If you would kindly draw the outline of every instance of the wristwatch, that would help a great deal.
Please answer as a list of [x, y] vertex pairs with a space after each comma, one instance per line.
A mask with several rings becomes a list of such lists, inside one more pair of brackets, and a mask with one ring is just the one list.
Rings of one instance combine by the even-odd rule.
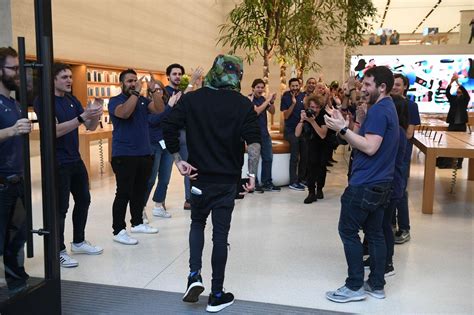
[[79, 115], [77, 116], [77, 120], [78, 120], [80, 124], [82, 124], [86, 121]]
[[346, 127], [342, 128], [339, 132], [339, 134], [344, 135], [345, 135], [348, 129], [347, 125]]

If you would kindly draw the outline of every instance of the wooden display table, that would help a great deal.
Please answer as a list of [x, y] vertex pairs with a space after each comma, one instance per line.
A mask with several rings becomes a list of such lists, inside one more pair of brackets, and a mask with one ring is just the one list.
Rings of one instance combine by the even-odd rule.
[[[437, 132], [436, 140], [433, 133], [430, 137], [420, 132], [416, 132], [413, 138], [413, 143], [426, 155], [425, 162], [424, 177], [422, 203], [422, 212], [426, 214], [432, 214], [433, 212], [434, 191], [435, 185], [436, 161], [436, 157], [453, 157], [451, 158], [462, 157], [469, 158], [468, 175], [468, 180], [474, 180], [474, 135], [472, 134], [460, 132]], [[441, 141], [438, 141], [441, 133], [442, 135]]]
[[[103, 139], [107, 139], [108, 143], [108, 161], [111, 162], [112, 150], [112, 134], [113, 128], [112, 124], [103, 123], [103, 128], [100, 128], [100, 124], [95, 131], [87, 131], [82, 124], [79, 128], [79, 149], [81, 157], [84, 163], [89, 174], [91, 174], [90, 161], [90, 142]], [[31, 140], [40, 140], [39, 129], [36, 129], [31, 132], [30, 137]]]
[[436, 131], [447, 131], [448, 129], [449, 124], [444, 121], [439, 119], [429, 118], [422, 118], [421, 120], [421, 124], [418, 128], [419, 130], [424, 129], [426, 129]]

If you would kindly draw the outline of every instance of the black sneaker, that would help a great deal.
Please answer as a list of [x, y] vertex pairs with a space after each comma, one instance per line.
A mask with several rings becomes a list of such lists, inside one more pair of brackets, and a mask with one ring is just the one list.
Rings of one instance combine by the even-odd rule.
[[386, 265], [384, 275], [384, 277], [387, 277], [395, 275], [395, 271], [393, 265], [394, 264], [388, 264], [390, 265]]
[[188, 280], [187, 289], [183, 297], [183, 302], [194, 303], [199, 301], [199, 295], [204, 291], [204, 287], [202, 283], [202, 278], [200, 274], [198, 274], [192, 277], [188, 277]]
[[370, 269], [370, 257], [368, 258], [363, 261], [364, 267], [366, 269]]
[[278, 192], [282, 190], [280, 189], [282, 188], [278, 187], [275, 186], [271, 184], [269, 185], [262, 186], [262, 190], [266, 192]]
[[209, 296], [208, 304], [205, 311], [213, 313], [218, 312], [231, 305], [234, 303], [234, 297], [232, 293], [228, 292], [229, 293], [222, 292], [221, 296], [219, 298], [214, 296], [215, 295], [211, 294]]
[[317, 200], [318, 199], [324, 199], [324, 195], [322, 189], [318, 189], [316, 193]]

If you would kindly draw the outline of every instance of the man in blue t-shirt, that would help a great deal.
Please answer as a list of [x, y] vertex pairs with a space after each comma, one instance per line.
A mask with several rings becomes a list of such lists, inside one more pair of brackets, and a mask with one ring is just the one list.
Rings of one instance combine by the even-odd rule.
[[131, 223], [131, 233], [157, 234], [159, 230], [144, 223], [142, 215], [145, 204], [144, 200], [147, 189], [147, 182], [152, 169], [153, 161], [148, 128], [148, 113], [158, 114], [164, 111], [163, 93], [161, 89], [156, 88], [157, 83], [150, 72], [150, 80], [145, 79], [148, 91], [154, 100], [150, 100], [140, 95], [143, 77], [137, 79], [137, 73], [132, 69], [128, 69], [121, 72], [119, 77], [122, 89], [122, 93], [110, 99], [108, 107], [113, 127], [112, 159], [111, 163], [116, 179], [116, 193], [113, 205], [113, 227], [114, 241], [127, 245], [138, 245], [138, 240], [130, 237], [126, 230], [125, 216], [128, 203], [130, 203]]
[[274, 102], [276, 97], [275, 93], [271, 94], [267, 100], [263, 95], [265, 88], [265, 82], [261, 79], [255, 79], [252, 84], [252, 94], [248, 97], [251, 100], [258, 117], [258, 123], [260, 128], [262, 140], [261, 149], [261, 159], [262, 161], [260, 181], [257, 190], [264, 191], [281, 191], [280, 187], [274, 186], [272, 180], [272, 163], [273, 159], [272, 142], [268, 129], [267, 116], [267, 112], [274, 114], [275, 110]]
[[304, 191], [305, 187], [300, 183], [302, 179], [298, 177], [302, 175], [302, 170], [297, 171], [301, 153], [301, 146], [303, 140], [295, 136], [295, 129], [300, 119], [301, 110], [304, 110], [304, 101], [305, 93], [300, 91], [300, 81], [296, 78], [289, 79], [289, 86], [290, 90], [284, 93], [281, 99], [280, 109], [284, 116], [285, 124], [284, 137], [289, 142], [290, 148], [290, 163], [289, 167], [290, 183], [289, 188], [295, 190]]
[[3, 259], [5, 276], [10, 295], [14, 295], [26, 288], [26, 281], [29, 277], [24, 268], [24, 246], [27, 236], [26, 213], [24, 208], [23, 173], [23, 135], [31, 133], [31, 124], [29, 120], [22, 117], [21, 110], [18, 103], [10, 96], [11, 92], [18, 89], [19, 81], [19, 64], [17, 52], [12, 47], [0, 47], [0, 54], [0, 173], [0, 255]]
[[[407, 183], [409, 175], [413, 143], [409, 140], [413, 138], [415, 127], [421, 123], [418, 107], [417, 103], [413, 102], [412, 100], [408, 100], [408, 114], [409, 124], [406, 132], [406, 136], [408, 140], [406, 146], [402, 169], [403, 171], [403, 180], [402, 184], [403, 194], [396, 206], [396, 212], [393, 216], [392, 221], [392, 225], [396, 227], [398, 222], [398, 229], [395, 234], [395, 244], [402, 244], [410, 240], [409, 208], [408, 201]], [[394, 86], [392, 90], [392, 95], [398, 95], [406, 98], [409, 86], [409, 80], [402, 74], [396, 73], [394, 76]]]
[[[97, 255], [104, 251], [101, 247], [93, 245], [85, 240], [85, 230], [91, 198], [90, 195], [88, 174], [79, 152], [79, 145], [78, 128], [83, 123], [88, 130], [96, 130], [103, 110], [99, 100], [95, 101], [84, 109], [78, 99], [71, 95], [72, 82], [72, 72], [69, 65], [58, 63], [54, 63], [52, 72], [54, 80], [56, 124], [56, 157], [58, 165], [58, 187], [59, 233], [60, 251], [59, 255], [61, 267], [70, 268], [78, 266], [78, 261], [68, 255], [64, 241], [65, 220], [69, 205], [70, 194], [74, 198], [73, 219], [73, 241], [71, 245], [71, 253]], [[42, 116], [42, 106], [37, 98], [34, 103], [35, 112], [38, 116]]]
[[[389, 94], [393, 86], [394, 79], [393, 74], [387, 67], [377, 66], [370, 69], [365, 73], [361, 92], [364, 100], [369, 106], [366, 117], [360, 128], [356, 125], [354, 130], [349, 130], [346, 121], [339, 110], [329, 110], [330, 116], [325, 116], [326, 124], [353, 147], [355, 151], [349, 183], [341, 198], [341, 210], [338, 230], [343, 243], [348, 269], [348, 275], [345, 285], [335, 291], [330, 291], [326, 293], [328, 299], [335, 302], [346, 302], [364, 300], [368, 294], [376, 298], [385, 298], [384, 286], [385, 282], [384, 278], [386, 254], [386, 250], [382, 224], [385, 209], [390, 198], [399, 139], [399, 126], [397, 113], [392, 99]], [[364, 283], [363, 248], [358, 233], [363, 226], [368, 241], [371, 265], [368, 281]]]
[[[175, 63], [168, 66], [166, 70], [166, 74], [169, 84], [165, 87], [170, 97], [171, 96], [178, 93], [182, 91], [179, 88], [181, 83], [182, 77], [185, 73], [185, 70], [183, 66], [177, 63]], [[185, 94], [191, 91], [195, 88], [196, 83], [201, 79], [203, 73], [203, 69], [199, 66], [193, 73], [190, 80], [189, 84], [183, 92]], [[189, 177], [184, 177], [185, 203], [184, 201], [183, 209], [187, 210], [191, 210], [190, 200], [191, 196], [191, 186], [190, 182]], [[180, 131], [180, 154], [183, 160], [187, 161], [188, 157], [188, 151], [186, 143], [186, 133], [184, 129]], [[162, 205], [163, 211], [167, 211]]]

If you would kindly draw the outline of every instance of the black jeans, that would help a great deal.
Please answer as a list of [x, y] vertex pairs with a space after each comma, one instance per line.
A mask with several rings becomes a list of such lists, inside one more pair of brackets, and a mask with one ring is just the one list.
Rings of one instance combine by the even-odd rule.
[[26, 221], [26, 212], [24, 206], [24, 198], [23, 181], [14, 184], [10, 183], [4, 183], [0, 184], [0, 256], [3, 256], [6, 282], [10, 290], [15, 290], [19, 288], [24, 287], [29, 276], [26, 273], [24, 267], [24, 245], [26, 241], [27, 232]]
[[69, 206], [69, 200], [71, 193], [74, 200], [74, 205], [72, 217], [73, 227], [73, 243], [82, 243], [85, 239], [85, 230], [91, 198], [89, 190], [89, 183], [88, 174], [82, 159], [76, 162], [60, 165], [58, 169], [58, 202], [60, 235], [60, 250], [66, 249], [64, 242], [65, 221]]
[[326, 176], [326, 170], [329, 154], [328, 155], [329, 148], [325, 142], [312, 141], [308, 141], [308, 180], [308, 189], [310, 193], [315, 191], [316, 185], [317, 182], [317, 189], [321, 189], [325, 186]]
[[386, 247], [385, 240], [382, 228], [383, 222], [384, 212], [390, 198], [392, 183], [388, 182], [374, 185], [348, 186], [345, 190], [341, 198], [341, 210], [338, 229], [344, 248], [346, 259], [348, 266], [348, 276], [346, 280], [346, 286], [352, 290], [357, 290], [362, 287], [364, 280], [363, 251], [363, 247], [358, 234], [360, 229], [364, 229], [369, 245], [369, 251], [371, 259], [371, 271], [369, 275], [368, 282], [373, 289], [383, 289], [385, 282], [384, 277], [386, 254]]
[[303, 154], [303, 160], [305, 152], [300, 151], [303, 149], [304, 150], [303, 137], [296, 137], [294, 131], [290, 132], [285, 131], [284, 138], [289, 142], [290, 148], [290, 161], [289, 168], [290, 180], [290, 184], [298, 183], [300, 181], [304, 179], [300, 177], [305, 175], [304, 173], [306, 172], [304, 163], [299, 163], [301, 157]]
[[144, 200], [147, 189], [147, 182], [152, 170], [153, 160], [153, 156], [119, 156], [112, 158], [112, 166], [116, 179], [116, 192], [113, 204], [113, 232], [116, 236], [122, 229], [126, 229], [125, 216], [128, 203], [130, 203], [131, 223], [133, 227], [143, 223], [142, 216], [143, 209], [145, 205]]
[[198, 188], [202, 191], [202, 195], [191, 194], [191, 227], [189, 236], [190, 252], [190, 256], [189, 263], [191, 272], [198, 271], [202, 268], [202, 253], [204, 245], [204, 230], [208, 216], [212, 212], [213, 236], [212, 235], [213, 247], [211, 260], [212, 268], [212, 293], [217, 293], [222, 292], [227, 258], [228, 237], [234, 204], [234, 198], [236, 194], [236, 184], [218, 184], [210, 183], [196, 182], [192, 185]]

